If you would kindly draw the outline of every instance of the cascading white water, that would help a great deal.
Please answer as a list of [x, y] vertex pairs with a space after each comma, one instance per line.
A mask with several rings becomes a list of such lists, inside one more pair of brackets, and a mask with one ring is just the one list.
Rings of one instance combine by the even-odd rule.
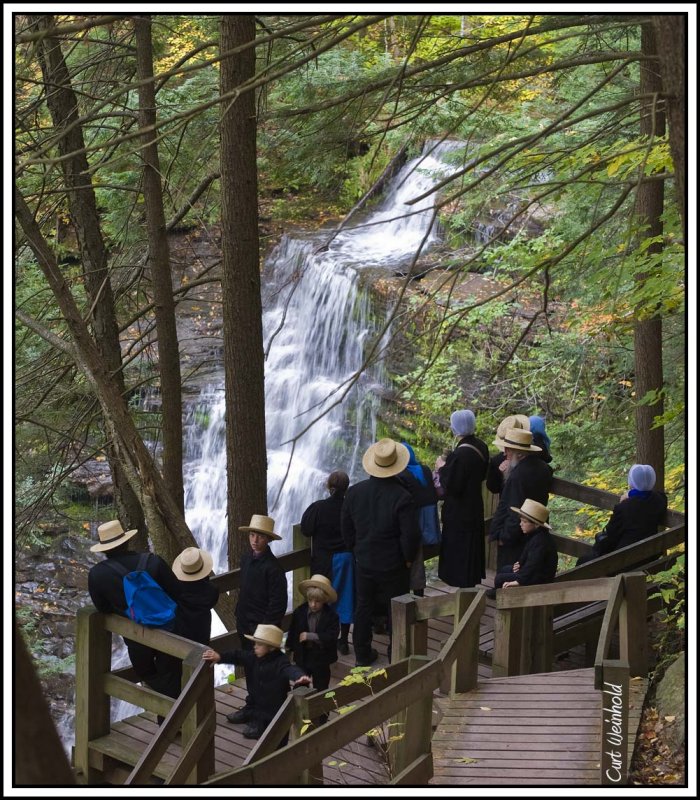
[[[362, 366], [365, 342], [374, 334], [367, 294], [359, 287], [358, 271], [368, 267], [391, 268], [411, 258], [423, 241], [426, 249], [438, 236], [433, 220], [434, 197], [430, 195], [412, 206], [407, 203], [427, 191], [451, 169], [440, 156], [462, 145], [448, 142], [427, 147], [424, 155], [407, 163], [395, 178], [381, 207], [361, 224], [341, 231], [326, 250], [318, 251], [323, 234], [303, 240], [285, 236], [264, 267], [264, 331], [266, 354], [265, 376], [269, 514], [276, 519], [275, 529], [285, 540], [273, 546], [277, 554], [291, 549], [291, 530], [309, 503], [325, 496], [324, 480], [333, 469], [343, 469], [355, 480], [364, 477], [359, 468], [362, 454], [375, 435], [376, 388], [383, 383], [381, 367], [372, 367], [353, 385], [347, 384]], [[201, 547], [213, 553], [216, 572], [227, 569], [226, 470], [223, 388], [205, 390], [188, 420], [188, 460], [185, 503], [187, 521]], [[293, 437], [298, 437], [290, 461]]]
[[[454, 168], [441, 159], [446, 153], [464, 146], [454, 141], [426, 147], [424, 155], [407, 163], [394, 178], [383, 204], [361, 224], [346, 228], [320, 253], [319, 247], [330, 235], [329, 231], [304, 239], [284, 237], [265, 265], [263, 278], [264, 311], [263, 326], [267, 356], [265, 375], [269, 513], [284, 540], [272, 546], [277, 555], [291, 549], [292, 528], [310, 502], [325, 496], [324, 481], [332, 469], [346, 470], [353, 482], [366, 477], [360, 468], [362, 453], [375, 438], [375, 413], [383, 380], [381, 365], [370, 368], [350, 388], [346, 382], [362, 367], [365, 344], [374, 333], [368, 295], [359, 285], [358, 272], [367, 267], [393, 268], [409, 260], [423, 243], [424, 250], [439, 238], [433, 220], [434, 196], [430, 196], [412, 205], [406, 204], [427, 191]], [[185, 505], [187, 522], [199, 545], [213, 554], [215, 572], [227, 571], [225, 406], [222, 376], [219, 385], [204, 388], [198, 402], [190, 406], [186, 419]], [[136, 708], [120, 701], [112, 710], [113, 720], [139, 712]], [[122, 644], [113, 655], [113, 668], [128, 662], [125, 648]], [[218, 665], [215, 681], [220, 682], [231, 669]], [[224, 633], [224, 627], [215, 615], [212, 634]], [[64, 730], [64, 746], [69, 747], [73, 738]], [[291, 440], [299, 435], [290, 463]]]

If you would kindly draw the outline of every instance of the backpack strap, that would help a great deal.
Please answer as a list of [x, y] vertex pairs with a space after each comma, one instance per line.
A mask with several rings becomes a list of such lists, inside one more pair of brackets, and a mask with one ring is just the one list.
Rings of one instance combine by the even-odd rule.
[[147, 568], [148, 562], [151, 554], [148, 552], [140, 554], [136, 570], [148, 571]]
[[475, 451], [483, 462], [486, 463], [486, 459], [485, 459], [483, 454], [478, 448], [473, 445], [469, 443], [463, 443], [457, 446], [460, 447], [468, 447]]
[[103, 563], [118, 573], [122, 578], [128, 574], [129, 570], [122, 564], [114, 559], [108, 558]]

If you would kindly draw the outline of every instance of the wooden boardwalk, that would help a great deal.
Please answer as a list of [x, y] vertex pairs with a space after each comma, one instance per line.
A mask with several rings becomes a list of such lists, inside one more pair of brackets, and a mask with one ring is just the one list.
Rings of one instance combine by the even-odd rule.
[[[491, 666], [484, 662], [479, 664], [480, 691], [495, 691], [486, 687], [501, 687], [500, 701], [477, 701], [473, 692], [452, 702], [436, 691], [435, 709], [445, 716], [437, 729], [435, 743], [435, 783], [439, 785], [468, 783], [476, 785], [485, 773], [485, 761], [478, 770], [471, 767], [477, 741], [485, 734], [493, 741], [500, 738], [498, 731], [484, 731], [477, 727], [475, 737], [472, 733], [474, 712], [483, 716], [480, 707], [484, 705], [501, 710], [491, 713], [491, 726], [496, 717], [503, 720], [503, 705], [522, 689], [508, 689], [512, 682], [532, 680], [537, 676], [491, 679]], [[157, 725], [153, 713], [145, 712], [112, 724], [111, 734], [91, 743], [95, 764], [104, 769], [108, 782], [122, 783], [128, 773], [122, 764], [134, 765], [157, 731]], [[215, 773], [221, 773], [242, 765], [255, 742], [242, 737], [243, 726], [229, 724], [225, 715], [243, 706], [246, 693], [245, 681], [242, 677], [234, 683], [216, 687]], [[382, 757], [364, 735], [323, 762], [324, 784], [342, 786], [382, 785], [388, 782], [388, 773]], [[452, 631], [453, 617], [431, 619], [428, 624], [428, 654], [435, 657]], [[350, 672], [355, 662], [352, 646], [348, 655], [339, 654], [339, 661], [332, 666], [331, 687]], [[165, 778], [182, 751], [177, 739], [170, 746], [155, 773], [158, 778]], [[489, 641], [493, 633], [494, 602], [489, 600], [482, 618], [480, 639]], [[388, 635], [375, 633], [372, 645], [380, 652], [375, 667], [387, 666]], [[428, 596], [454, 592], [453, 588], [435, 580], [425, 591]], [[580, 665], [580, 655], [573, 653], [555, 665], [560, 670]], [[591, 674], [589, 695], [599, 704], [600, 694], [594, 691]], [[527, 757], [518, 758], [523, 768], [533, 771]], [[591, 724], [580, 719], [582, 736]], [[442, 751], [446, 740], [455, 744], [450, 749]], [[509, 747], [520, 747], [523, 741], [516, 739]], [[521, 718], [529, 705], [520, 703]], [[567, 671], [561, 675], [565, 676], [580, 674]], [[485, 750], [494, 757], [495, 749]], [[573, 778], [569, 783], [576, 783], [580, 778]], [[493, 778], [485, 779], [486, 783], [493, 783]], [[514, 775], [517, 767], [510, 767]], [[593, 719], [593, 710], [587, 716]]]

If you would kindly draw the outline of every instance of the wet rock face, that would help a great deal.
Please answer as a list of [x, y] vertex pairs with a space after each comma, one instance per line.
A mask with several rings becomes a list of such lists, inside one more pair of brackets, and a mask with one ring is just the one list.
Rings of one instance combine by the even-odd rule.
[[666, 720], [668, 724], [664, 729], [665, 735], [672, 747], [677, 749], [685, 744], [685, 711], [686, 691], [685, 654], [681, 654], [670, 666], [659, 683], [656, 690], [656, 703], [659, 717]]

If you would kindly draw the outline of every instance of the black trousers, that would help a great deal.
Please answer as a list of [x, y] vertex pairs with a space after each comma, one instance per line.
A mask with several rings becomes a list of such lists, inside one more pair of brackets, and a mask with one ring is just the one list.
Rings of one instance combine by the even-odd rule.
[[140, 680], [144, 682], [152, 689], [168, 696], [175, 698], [179, 696], [181, 688], [182, 662], [176, 657], [160, 652], [133, 640], [124, 638], [133, 668]]
[[375, 607], [385, 609], [389, 622], [389, 634], [391, 642], [391, 611], [390, 604], [391, 598], [408, 593], [410, 586], [410, 572], [408, 568], [404, 567], [388, 572], [379, 572], [365, 569], [356, 564], [356, 601], [355, 618], [353, 630], [353, 643], [357, 661], [364, 661], [369, 660], [372, 642], [372, 616], [375, 611]]

